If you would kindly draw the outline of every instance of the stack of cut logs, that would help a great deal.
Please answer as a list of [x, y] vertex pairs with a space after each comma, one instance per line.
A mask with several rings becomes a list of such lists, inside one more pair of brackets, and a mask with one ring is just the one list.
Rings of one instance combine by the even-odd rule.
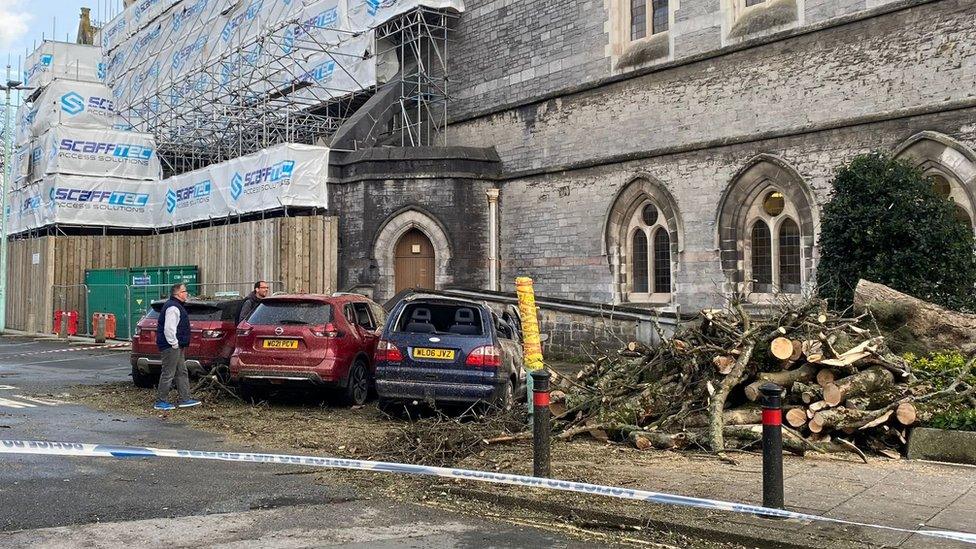
[[761, 440], [761, 387], [770, 381], [784, 388], [784, 449], [795, 452], [852, 452], [864, 457], [862, 449], [893, 456], [905, 449], [906, 429], [942, 406], [972, 397], [974, 388], [962, 383], [938, 390], [913, 374], [904, 360], [887, 349], [884, 338], [872, 329], [869, 314], [848, 318], [828, 311], [823, 301], [812, 300], [797, 304], [783, 303], [774, 314], [750, 315], [740, 303], [732, 303], [727, 309], [702, 311], [698, 320], [652, 349], [633, 341], [617, 353], [600, 353], [573, 379], [556, 379], [559, 390], [552, 395], [557, 437], [565, 439], [586, 433], [601, 439], [628, 440], [639, 448], [676, 448], [695, 446], [721, 453], [729, 449], [753, 446]]
[[[760, 386], [769, 382], [782, 386], [785, 392], [784, 411], [786, 424], [802, 433], [808, 433], [811, 441], [825, 441], [831, 432], [839, 431], [844, 435], [852, 435], [859, 431], [874, 429], [886, 434], [889, 443], [896, 439], [902, 446], [905, 441], [905, 428], [917, 423], [918, 414], [911, 391], [914, 378], [903, 364], [886, 361], [879, 353], [884, 338], [874, 336], [831, 358], [824, 357], [824, 342], [817, 340], [800, 341], [777, 336], [770, 344], [770, 355], [782, 363], [784, 371], [758, 373], [755, 380], [744, 387], [744, 394], [750, 402], [760, 401]], [[871, 441], [872, 449], [888, 454], [888, 445]]]

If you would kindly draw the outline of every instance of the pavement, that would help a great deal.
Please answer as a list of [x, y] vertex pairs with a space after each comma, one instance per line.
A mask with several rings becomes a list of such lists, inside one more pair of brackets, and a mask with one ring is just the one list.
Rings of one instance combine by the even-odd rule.
[[[868, 464], [825, 457], [805, 458], [784, 455], [784, 499], [788, 510], [857, 522], [907, 529], [931, 529], [976, 532], [976, 467], [960, 465], [870, 458]], [[692, 456], [668, 456], [656, 452], [657, 459], [643, 460], [636, 464], [609, 463], [605, 467], [615, 467], [615, 475], [630, 477], [627, 485], [677, 494], [762, 505], [762, 455], [735, 454], [738, 465], [728, 465], [715, 459]], [[854, 545], [908, 548], [937, 547], [954, 548], [975, 547], [967, 544], [890, 530], [816, 522], [804, 523], [763, 519], [743, 514], [711, 513], [692, 522], [700, 527], [703, 517], [713, 531], [741, 534], [747, 531], [778, 531], [777, 539], [799, 545]], [[601, 475], [599, 467], [592, 474]]]
[[[290, 474], [295, 468], [284, 465], [246, 464], [189, 460], [100, 459], [0, 454], [0, 547], [221, 546], [258, 545], [272, 547], [328, 546], [347, 547], [521, 547], [526, 546], [587, 547], [580, 539], [534, 528], [421, 506], [367, 498], [337, 475], [327, 484], [311, 482], [308, 476]], [[118, 382], [129, 378], [128, 351], [65, 344], [57, 341], [4, 337], [0, 339], [0, 438], [158, 446], [208, 450], [233, 450], [220, 437], [170, 422], [95, 411], [64, 401], [64, 392], [73, 385]]]
[[[868, 465], [859, 461], [820, 456], [799, 457], [786, 454], [784, 458], [784, 499], [788, 510], [857, 522], [907, 529], [937, 529], [976, 533], [976, 466], [870, 457]], [[760, 454], [746, 453], [731, 455], [739, 464], [732, 466], [707, 456], [683, 452], [625, 452], [621, 458], [592, 463], [563, 464], [567, 469], [588, 468], [592, 477], [627, 478], [626, 486], [690, 496], [762, 505], [762, 459]], [[935, 547], [961, 548], [973, 545], [890, 530], [822, 523], [781, 522], [727, 513], [691, 514], [669, 514], [667, 520], [694, 528], [706, 527], [717, 534], [760, 535], [763, 530], [779, 531], [777, 540], [802, 546], [825, 544], [909, 548]], [[572, 376], [580, 366], [572, 363], [551, 364], [562, 375]]]

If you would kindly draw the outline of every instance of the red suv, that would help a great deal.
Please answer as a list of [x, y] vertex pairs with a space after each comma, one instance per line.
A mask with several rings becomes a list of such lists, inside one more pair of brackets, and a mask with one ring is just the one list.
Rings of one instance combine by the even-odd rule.
[[339, 390], [347, 403], [359, 405], [367, 400], [373, 378], [373, 355], [386, 315], [381, 307], [367, 298], [357, 294], [336, 294], [332, 295], [296, 294], [264, 298], [248, 319], [237, 327], [237, 345], [230, 362], [231, 381], [240, 384], [242, 392], [253, 394], [272, 385], [319, 387]]
[[[235, 346], [236, 334], [236, 320], [243, 304], [244, 299], [226, 300], [227, 301], [195, 300], [187, 301], [184, 305], [189, 317], [191, 329], [191, 338], [190, 345], [185, 352], [188, 370], [191, 375], [201, 375], [209, 373], [215, 364], [229, 364], [230, 358]], [[145, 316], [137, 323], [132, 341], [130, 359], [134, 384], [139, 387], [150, 388], [157, 384], [161, 369], [161, 354], [156, 343], [156, 332], [159, 313], [164, 301], [153, 302]]]

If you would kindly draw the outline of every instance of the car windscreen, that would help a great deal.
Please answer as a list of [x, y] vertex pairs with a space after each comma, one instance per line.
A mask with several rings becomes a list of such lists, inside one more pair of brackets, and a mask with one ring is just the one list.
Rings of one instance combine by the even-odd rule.
[[266, 301], [258, 305], [253, 314], [248, 318], [247, 323], [254, 325], [321, 325], [332, 321], [332, 313], [330, 304], [313, 301]]
[[434, 333], [479, 336], [483, 335], [482, 312], [479, 306], [464, 304], [451, 304], [418, 302], [408, 304], [398, 318], [395, 331], [410, 333]]

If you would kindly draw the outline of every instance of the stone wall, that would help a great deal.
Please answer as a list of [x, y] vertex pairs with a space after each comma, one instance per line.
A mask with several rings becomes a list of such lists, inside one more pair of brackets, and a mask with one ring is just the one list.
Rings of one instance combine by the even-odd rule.
[[609, 65], [604, 53], [607, 40], [604, 28], [606, 18], [602, 0], [469, 0], [452, 37], [449, 68], [452, 80], [452, 93], [457, 99], [450, 107], [451, 116], [463, 116], [493, 106], [535, 96], [586, 81], [591, 81], [607, 74]]
[[617, 193], [638, 175], [650, 175], [662, 183], [676, 200], [682, 221], [684, 248], [678, 255], [674, 279], [674, 298], [682, 313], [721, 303], [725, 279], [719, 262], [717, 220], [720, 200], [731, 179], [757, 155], [766, 154], [783, 160], [803, 178], [819, 204], [829, 198], [829, 185], [834, 169], [857, 154], [879, 148], [891, 151], [918, 132], [930, 130], [951, 136], [970, 148], [976, 148], [976, 107], [928, 115], [912, 116], [888, 121], [676, 153], [555, 173], [520, 177], [504, 181], [501, 199], [502, 289], [512, 291], [514, 276], [532, 276], [539, 294], [600, 302], [614, 302], [613, 277], [604, 242], [607, 213]]
[[547, 169], [626, 158], [630, 155], [664, 154], [675, 149], [700, 148], [771, 134], [788, 135], [820, 127], [842, 126], [874, 117], [894, 116], [907, 109], [939, 109], [952, 102], [972, 100], [970, 83], [976, 81], [976, 24], [970, 0], [941, 0], [866, 19], [685, 63], [637, 77], [452, 124], [448, 132], [452, 144], [496, 148], [508, 172]]
[[[501, 289], [511, 289], [515, 275], [533, 276], [540, 294], [601, 302], [619, 302], [619, 270], [605, 240], [608, 216], [616, 194], [637, 177], [653, 178], [674, 198], [680, 230], [674, 252], [673, 303], [687, 310], [720, 303], [728, 280], [720, 262], [719, 210], [734, 178], [762, 154], [796, 175], [798, 191], [809, 197], [803, 239], [804, 282], [809, 289], [814, 282], [818, 208], [827, 198], [832, 171], [858, 153], [877, 149], [892, 150], [918, 132], [937, 131], [971, 148], [976, 144], [976, 104], [971, 85], [976, 79], [976, 24], [971, 0], [796, 0], [797, 22], [791, 27], [731, 39], [725, 0], [683, 0], [674, 14], [670, 35], [671, 57], [657, 65], [616, 76], [605, 46], [602, 68], [594, 45], [598, 40], [588, 19], [589, 38], [573, 35], [577, 81], [570, 83], [551, 71], [488, 90], [505, 68], [530, 58], [531, 43], [542, 20], [563, 26], [558, 15], [542, 16], [528, 7], [542, 3], [473, 2], [461, 25], [499, 49], [481, 61], [477, 73], [461, 71], [459, 101], [448, 135], [452, 143], [496, 148], [503, 165], [501, 202]], [[608, 17], [608, 3], [579, 2], [587, 18]], [[515, 31], [499, 9], [520, 9], [521, 24]], [[453, 51], [463, 61], [480, 42], [462, 41]], [[725, 260], [733, 269], [743, 256], [732, 247]], [[605, 45], [612, 40], [609, 23], [600, 34]], [[519, 41], [505, 33], [525, 32]]]
[[498, 172], [497, 157], [490, 151], [455, 148], [385, 148], [368, 150], [347, 155], [335, 154], [332, 162], [330, 192], [331, 209], [339, 215], [339, 289], [367, 292], [381, 302], [393, 297], [392, 253], [398, 237], [406, 228], [417, 227], [434, 243], [437, 268], [435, 277], [438, 287], [461, 285], [486, 288], [488, 276], [488, 216], [486, 190], [495, 186], [494, 177]]
[[[627, 307], [616, 307], [563, 299], [552, 299], [537, 292], [536, 299], [540, 331], [546, 338], [544, 349], [547, 359], [572, 356], [578, 357], [593, 350], [593, 344], [605, 350], [619, 351], [627, 342], [636, 341], [651, 345], [659, 343], [661, 334], [669, 336], [677, 330], [680, 320], [672, 313], [653, 314], [644, 310]], [[511, 307], [517, 307], [518, 301], [516, 293], [492, 292], [475, 290], [455, 289], [436, 293], [487, 303], [500, 316]]]
[[[597, 82], [613, 75], [708, 54], [744, 41], [761, 40], [784, 30], [810, 28], [833, 18], [851, 15], [872, 8], [929, 0], [789, 0], [795, 14], [787, 25], [758, 26], [745, 36], [733, 37], [729, 14], [730, 0], [672, 0], [673, 11], [669, 31], [663, 36], [668, 53], [652, 62], [619, 68], [616, 62], [628, 45], [615, 43], [614, 3], [627, 7], [629, 0], [466, 0], [466, 9], [459, 21], [451, 44], [450, 61], [453, 95], [457, 100], [451, 107], [452, 119], [459, 120], [497, 110], [501, 107], [535, 99], [547, 94], [558, 96], [573, 88]], [[783, 0], [769, 0], [770, 6]]]

